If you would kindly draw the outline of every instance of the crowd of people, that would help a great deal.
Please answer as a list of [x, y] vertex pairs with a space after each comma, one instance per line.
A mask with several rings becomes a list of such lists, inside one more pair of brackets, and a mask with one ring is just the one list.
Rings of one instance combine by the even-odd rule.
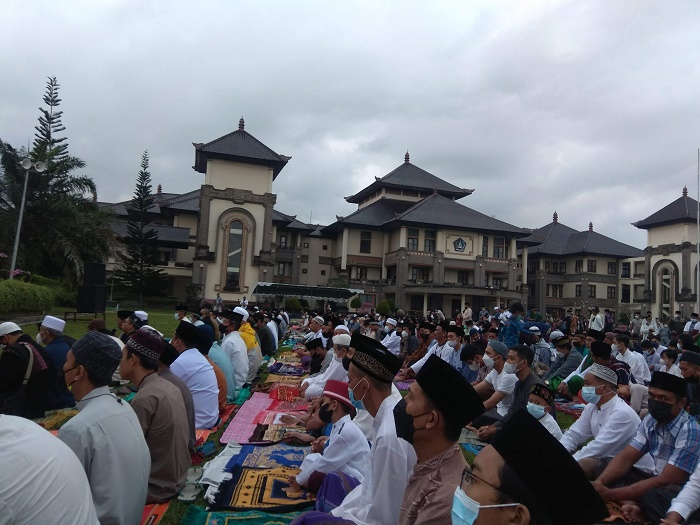
[[[606, 502], [616, 502], [627, 520], [658, 523], [694, 523], [700, 516], [700, 359], [698, 315], [685, 322], [678, 314], [667, 326], [646, 319], [619, 325], [593, 307], [585, 320], [572, 312], [561, 319], [526, 319], [523, 306], [516, 302], [507, 309], [482, 309], [475, 316], [469, 306], [447, 318], [440, 310], [412, 319], [399, 312], [391, 316], [304, 312], [295, 333], [304, 334], [303, 345], [296, 350], [309, 375], [302, 381], [301, 395], [309, 401], [308, 413], [296, 420], [309, 432], [292, 436], [310, 444], [311, 451], [290, 483], [316, 494], [316, 510], [299, 515], [294, 523], [416, 524], [429, 523], [596, 523], [610, 515]], [[194, 450], [195, 430], [216, 427], [227, 404], [254, 382], [265, 355], [274, 355], [291, 328], [287, 311], [251, 307], [247, 304], [230, 308], [206, 304], [192, 313], [182, 304], [175, 307], [176, 330], [166, 336], [150, 325], [146, 311], [118, 311], [116, 334], [100, 320], [90, 322], [87, 333], [76, 341], [64, 334], [65, 321], [46, 315], [35, 338], [13, 322], [0, 323], [0, 444], [10, 461], [0, 473], [0, 507], [10, 523], [138, 523], [145, 503], [168, 501], [182, 489]], [[57, 439], [27, 419], [41, 418], [47, 410], [76, 406], [78, 413], [60, 428]], [[463, 435], [471, 435], [485, 446], [469, 466], [457, 444]], [[585, 405], [574, 423], [563, 431], [557, 422], [557, 410], [568, 403]], [[119, 385], [135, 392], [128, 403], [112, 392]], [[409, 391], [402, 397], [398, 384]]]

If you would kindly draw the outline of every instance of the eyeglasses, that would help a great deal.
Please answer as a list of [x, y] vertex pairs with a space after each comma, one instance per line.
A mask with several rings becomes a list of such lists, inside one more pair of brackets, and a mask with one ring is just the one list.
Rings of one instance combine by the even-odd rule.
[[474, 482], [475, 479], [480, 481], [486, 484], [498, 492], [505, 495], [512, 500], [514, 499], [508, 494], [504, 492], [498, 487], [486, 481], [482, 478], [474, 474], [470, 467], [466, 466], [462, 474], [460, 485], [460, 487], [464, 485], [468, 485]]

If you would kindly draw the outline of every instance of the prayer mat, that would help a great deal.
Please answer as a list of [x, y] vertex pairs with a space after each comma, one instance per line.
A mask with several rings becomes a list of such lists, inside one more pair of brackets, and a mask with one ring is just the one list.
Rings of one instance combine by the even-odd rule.
[[400, 391], [405, 391], [409, 390], [410, 386], [415, 380], [411, 379], [403, 381], [402, 381], [395, 383], [396, 388]]
[[211, 508], [215, 510], [219, 509], [246, 510], [256, 509], [271, 512], [280, 513], [303, 509], [314, 505], [313, 496], [306, 492], [292, 492], [289, 478], [298, 474], [301, 471], [297, 468], [258, 469], [235, 466], [232, 471], [232, 478], [223, 482], [220, 486]]
[[323, 512], [331, 512], [334, 508], [338, 507], [349, 493], [361, 483], [354, 477], [339, 471], [335, 471], [326, 475], [318, 492], [315, 510]]
[[299, 388], [294, 387], [286, 385], [281, 385], [276, 388], [271, 389], [270, 395], [279, 400], [286, 401], [293, 401], [301, 396], [301, 392]]
[[284, 438], [286, 433], [291, 432], [295, 432], [306, 433], [306, 429], [302, 426], [274, 425], [269, 425], [263, 436], [263, 441], [272, 441], [274, 442], [279, 441]]
[[40, 419], [35, 420], [38, 424], [47, 430], [59, 430], [63, 424], [64, 424], [73, 417], [78, 414], [78, 410], [74, 408], [65, 408], [67, 409], [62, 409], [46, 412], [45, 417]]
[[252, 397], [239, 408], [237, 412], [220, 438], [220, 443], [225, 444], [231, 441], [239, 443], [244, 443], [248, 441], [255, 429], [256, 425], [253, 421], [259, 412], [268, 408], [271, 404], [272, 400], [267, 393], [255, 392]]
[[149, 504], [145, 506], [143, 511], [141, 520], [139, 525], [156, 525], [160, 522], [163, 517], [169, 506], [170, 502], [168, 502], [157, 504]]
[[458, 444], [469, 444], [475, 446], [483, 447], [488, 444], [477, 437], [477, 434], [464, 428], [463, 428], [461, 432], [460, 438], [458, 440]]
[[579, 403], [575, 402], [564, 402], [566, 403], [559, 402], [555, 402], [557, 412], [564, 413], [578, 419], [583, 411]]
[[281, 443], [267, 446], [246, 445], [242, 447], [240, 452], [229, 460], [224, 470], [230, 472], [235, 466], [239, 466], [253, 468], [281, 468], [290, 467], [299, 468], [307, 454], [310, 453], [310, 447], [296, 447]]
[[287, 363], [277, 362], [267, 368], [271, 374], [277, 374], [285, 376], [294, 376], [299, 377], [305, 373], [302, 367]]
[[273, 514], [257, 511], [240, 512], [226, 511], [208, 511], [203, 508], [195, 506], [190, 506], [181, 521], [181, 525], [287, 525], [300, 514], [298, 512], [279, 514]]
[[298, 377], [281, 375], [277, 374], [271, 373], [267, 378], [265, 382], [267, 384], [275, 383], [285, 385], [299, 386], [302, 380]]

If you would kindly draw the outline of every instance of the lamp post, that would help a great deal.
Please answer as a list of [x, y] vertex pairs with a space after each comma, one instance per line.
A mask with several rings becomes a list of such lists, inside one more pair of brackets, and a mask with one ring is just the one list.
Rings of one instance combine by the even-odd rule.
[[19, 214], [10, 269], [9, 279], [13, 280], [18, 252], [20, 235], [26, 198], [26, 194], [30, 169], [34, 168], [34, 171], [41, 173], [46, 170], [46, 164], [40, 161], [33, 163], [29, 158], [25, 158], [20, 164], [25, 171], [25, 176]]

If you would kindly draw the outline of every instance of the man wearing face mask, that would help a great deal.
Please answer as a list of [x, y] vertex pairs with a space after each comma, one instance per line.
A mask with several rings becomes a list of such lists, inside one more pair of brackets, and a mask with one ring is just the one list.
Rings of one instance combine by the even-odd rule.
[[484, 412], [483, 404], [474, 390], [457, 371], [433, 354], [417, 375], [406, 397], [393, 408], [397, 435], [412, 444], [418, 460], [405, 491], [399, 516], [399, 525], [415, 525], [429, 523], [448, 523], [450, 519], [451, 505], [455, 487], [459, 482], [463, 471], [467, 464], [457, 443], [463, 427], [472, 420]]
[[588, 525], [599, 522], [609, 515], [605, 504], [592, 488], [577, 463], [548, 431], [534, 418], [522, 409], [514, 415], [494, 437], [490, 445], [486, 446], [475, 458], [471, 467], [465, 467], [460, 484], [454, 492], [452, 511], [452, 525], [525, 525], [545, 523], [555, 525]]
[[314, 377], [305, 378], [301, 385], [301, 396], [305, 396], [308, 399], [313, 399], [322, 395], [326, 384], [329, 380], [342, 381], [347, 381], [347, 372], [343, 366], [343, 360], [346, 356], [351, 340], [351, 336], [345, 333], [341, 333], [333, 336], [334, 352], [333, 359], [326, 371]]
[[511, 417], [519, 410], [527, 408], [530, 393], [534, 385], [539, 384], [545, 386], [543, 382], [532, 370], [532, 366], [534, 359], [534, 353], [530, 347], [523, 345], [519, 345], [508, 349], [508, 357], [504, 367], [504, 371], [509, 374], [513, 374], [517, 379], [512, 393], [510, 405], [506, 414], [501, 421], [497, 421], [491, 425], [482, 426], [478, 429], [477, 434], [480, 440], [489, 441], [503, 425], [503, 423]]
[[70, 347], [64, 339], [63, 334], [63, 330], [66, 324], [64, 320], [51, 316], [46, 316], [41, 324], [36, 340], [39, 345], [43, 345], [45, 351], [50, 357], [53, 364], [53, 380], [49, 386], [47, 406], [48, 410], [60, 409], [75, 406], [75, 401], [74, 396], [66, 387], [62, 372], [66, 357]]
[[430, 356], [430, 355], [435, 354], [447, 362], [449, 361], [452, 349], [447, 343], [448, 339], [448, 329], [451, 327], [447, 321], [440, 321], [436, 327], [434, 332], [435, 344], [431, 346], [423, 357], [408, 368], [403, 375], [403, 378], [417, 374]]
[[698, 322], [698, 314], [694, 312], [693, 312], [690, 319], [685, 325], [683, 329], [683, 333], [688, 334], [689, 334], [694, 331], [698, 330], [699, 326], [696, 326]]
[[[622, 509], [627, 520], [658, 523], [666, 514], [672, 500], [697, 467], [700, 457], [700, 428], [697, 422], [684, 411], [687, 384], [684, 379], [662, 372], [655, 372], [649, 386], [649, 413], [643, 420], [630, 444], [611, 460], [600, 459], [594, 471], [599, 475], [593, 485], [604, 501], [634, 501], [637, 505], [627, 505]], [[654, 474], [649, 474], [633, 467], [648, 452], [654, 460]]]
[[463, 364], [461, 372], [462, 376], [473, 386], [478, 382], [480, 370], [483, 364], [484, 350], [474, 344], [465, 344], [460, 353], [460, 358]]
[[460, 326], [450, 325], [447, 332], [447, 344], [452, 350], [449, 354], [449, 359], [447, 362], [456, 370], [460, 372], [463, 366], [461, 358], [461, 352], [463, 345], [464, 330]]
[[[597, 461], [602, 458], [612, 458], [624, 449], [634, 436], [641, 421], [635, 411], [616, 394], [618, 377], [610, 368], [594, 363], [585, 373], [582, 397], [587, 404], [578, 420], [565, 432], [560, 442], [581, 465], [587, 476], [592, 479]], [[634, 467], [645, 472], [653, 472], [655, 467], [649, 454], [644, 454]]]
[[410, 322], [403, 322], [401, 335], [402, 339], [401, 346], [401, 354], [406, 358], [414, 354], [418, 349], [421, 343], [414, 333], [415, 328]]
[[407, 368], [422, 359], [429, 350], [431, 340], [431, 334], [436, 330], [434, 326], [426, 321], [422, 321], [419, 326], [419, 345], [416, 351], [412, 354], [407, 356], [402, 367], [402, 374], [406, 373]]
[[385, 326], [386, 334], [382, 340], [382, 344], [392, 353], [398, 356], [400, 351], [401, 337], [395, 329], [398, 322], [393, 318], [388, 318], [385, 322]]
[[638, 384], [648, 384], [651, 377], [651, 373], [642, 354], [630, 349], [630, 340], [628, 336], [624, 334], [617, 334], [614, 341], [613, 345], [618, 351], [617, 359], [628, 364], [632, 375]]
[[301, 486], [307, 486], [311, 475], [315, 472], [326, 474], [337, 471], [342, 472], [362, 483], [369, 468], [370, 448], [362, 432], [352, 420], [350, 414], [353, 407], [348, 396], [348, 384], [337, 380], [328, 380], [323, 389], [319, 416], [324, 424], [332, 424], [332, 429], [327, 444], [322, 453], [313, 453], [306, 456], [295, 479], [296, 483]]
[[512, 395], [517, 379], [516, 375], [505, 370], [505, 363], [508, 358], [508, 350], [504, 344], [498, 341], [489, 341], [483, 360], [484, 364], [491, 370], [484, 380], [474, 387], [476, 392], [482, 397], [489, 396], [484, 402], [485, 413], [473, 421], [474, 428], [492, 424], [503, 419], [508, 412], [512, 399]]
[[641, 331], [642, 321], [641, 317], [640, 312], [635, 312], [633, 318], [630, 322], [628, 328], [631, 334], [639, 336]]
[[686, 408], [691, 416], [695, 417], [700, 422], [700, 354], [689, 350], [681, 354], [678, 367], [682, 376], [685, 378], [688, 384], [687, 395], [687, 404]]
[[416, 454], [410, 444], [397, 436], [393, 410], [397, 402], [392, 395], [392, 382], [399, 369], [400, 361], [378, 341], [356, 333], [351, 336], [351, 347], [354, 351], [349, 366], [349, 399], [355, 408], [364, 409], [374, 418], [373, 425], [374, 432], [369, 463], [370, 467], [362, 483], [356, 487], [344, 498], [343, 502], [328, 515], [317, 512], [305, 513], [295, 519], [294, 524], [332, 523], [349, 521], [358, 525], [369, 524], [395, 525], [398, 520], [400, 504], [411, 472], [416, 462]]
[[550, 389], [556, 392], [561, 382], [571, 374], [580, 364], [583, 359], [583, 357], [579, 350], [581, 343], [579, 342], [579, 347], [573, 347], [567, 336], [563, 336], [552, 340], [555, 350], [557, 354], [557, 358], [550, 368], [545, 374], [542, 379], [548, 385]]

